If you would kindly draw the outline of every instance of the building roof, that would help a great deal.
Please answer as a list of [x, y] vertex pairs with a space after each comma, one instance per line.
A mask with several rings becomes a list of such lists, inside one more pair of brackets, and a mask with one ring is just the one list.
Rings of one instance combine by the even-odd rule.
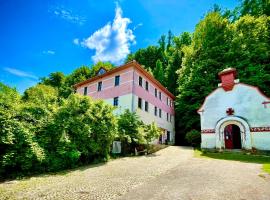
[[94, 81], [112, 74], [117, 72], [121, 71], [130, 67], [134, 67], [135, 68], [142, 73], [150, 80], [163, 90], [167, 95], [173, 99], [175, 99], [175, 97], [171, 92], [170, 93], [166, 87], [165, 87], [157, 80], [142, 67], [139, 63], [134, 60], [132, 61], [120, 66], [108, 71], [103, 74], [99, 75], [96, 76], [86, 80], [78, 83], [73, 86], [76, 88], [77, 88], [88, 83], [90, 83]]

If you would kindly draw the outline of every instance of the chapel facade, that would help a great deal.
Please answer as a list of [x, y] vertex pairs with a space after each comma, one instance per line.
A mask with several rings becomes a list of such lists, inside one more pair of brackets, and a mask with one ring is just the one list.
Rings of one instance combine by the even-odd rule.
[[201, 121], [201, 147], [209, 149], [213, 148], [222, 149], [249, 149], [270, 150], [270, 98], [264, 95], [257, 87], [242, 83], [236, 78], [237, 74], [236, 69], [232, 68], [228, 68], [219, 73], [219, 75], [221, 82], [216, 89], [207, 96], [203, 104], [198, 111]]

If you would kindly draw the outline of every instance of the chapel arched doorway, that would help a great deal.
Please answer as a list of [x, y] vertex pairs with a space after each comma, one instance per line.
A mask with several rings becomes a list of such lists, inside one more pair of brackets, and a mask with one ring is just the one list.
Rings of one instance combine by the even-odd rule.
[[234, 124], [229, 124], [224, 128], [224, 132], [225, 148], [228, 149], [240, 149], [242, 148], [241, 139], [241, 132], [239, 126], [238, 126]]

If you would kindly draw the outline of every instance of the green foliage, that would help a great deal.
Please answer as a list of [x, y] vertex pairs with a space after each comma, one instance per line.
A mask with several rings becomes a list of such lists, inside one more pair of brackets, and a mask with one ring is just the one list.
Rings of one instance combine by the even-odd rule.
[[113, 113], [114, 107], [107, 104], [102, 101], [93, 101], [88, 97], [72, 94], [66, 99], [59, 98], [57, 89], [47, 85], [39, 84], [26, 90], [22, 98], [15, 90], [0, 83], [0, 177], [10, 177], [14, 175], [24, 174], [31, 174], [36, 172], [49, 171], [55, 171], [68, 168], [98, 160], [107, 160], [110, 152], [110, 146], [117, 132], [117, 120]]
[[270, 174], [270, 157], [266, 155], [254, 155], [249, 152], [211, 152], [206, 150], [202, 151], [200, 151], [196, 149], [195, 152], [195, 156], [200, 157], [216, 159], [228, 160], [232, 160], [236, 161], [252, 163], [263, 164], [263, 170], [268, 173]]
[[183, 60], [182, 67], [178, 72], [179, 75], [178, 80], [179, 85], [178, 90], [179, 94], [176, 101], [176, 106], [178, 122], [177, 124], [179, 132], [183, 135], [193, 129], [200, 130], [199, 121], [199, 116], [196, 111], [203, 102], [204, 98], [216, 87], [219, 81], [217, 74], [222, 70], [228, 67], [234, 67], [238, 70], [238, 74], [242, 82], [253, 85], [259, 86], [262, 91], [270, 96], [269, 83], [270, 73], [269, 71], [270, 67], [269, 62], [270, 58], [269, 29], [269, 17], [261, 16], [256, 18], [248, 15], [242, 17], [235, 22], [231, 22], [216, 12], [207, 15], [196, 27], [191, 45], [183, 48], [184, 55]]
[[138, 115], [134, 112], [132, 112], [127, 109], [119, 116], [118, 123], [118, 137], [124, 142], [126, 142], [133, 145], [137, 144], [141, 144], [145, 143], [144, 136], [144, 129], [142, 121], [140, 120]]
[[101, 67], [107, 70], [108, 71], [114, 68], [114, 65], [109, 62], [102, 62], [100, 61], [98, 62], [94, 65], [91, 67], [90, 77], [92, 77], [96, 76], [97, 73]]
[[49, 170], [57, 170], [75, 166], [79, 163], [82, 164], [91, 162], [97, 159], [103, 159], [107, 160], [109, 155], [110, 146], [115, 135], [116, 131], [116, 119], [112, 112], [114, 108], [102, 101], [93, 101], [88, 97], [72, 94], [64, 102], [55, 115], [54, 120], [46, 128], [43, 138], [47, 138], [48, 153], [52, 159], [50, 161]]
[[161, 132], [160, 128], [157, 127], [156, 123], [152, 122], [154, 123], [148, 124], [150, 125], [145, 125], [145, 139], [148, 144], [152, 142], [155, 139], [160, 138], [158, 137], [162, 134], [162, 130]]
[[20, 100], [20, 96], [16, 89], [12, 88], [9, 87], [0, 82], [0, 107], [2, 108], [11, 109], [15, 107], [19, 104]]
[[149, 152], [150, 147], [150, 143], [154, 141], [154, 139], [158, 139], [159, 137], [162, 133], [162, 131], [157, 127], [156, 123], [152, 122], [154, 123], [148, 124], [150, 125], [145, 125], [145, 135], [144, 137], [146, 141], [147, 147], [147, 151]]
[[188, 132], [185, 137], [187, 141], [191, 144], [193, 145], [191, 146], [199, 146], [201, 142], [201, 133], [199, 131], [195, 130], [192, 130]]
[[51, 86], [43, 85], [44, 84], [39, 84], [30, 88], [25, 91], [23, 96], [22, 99], [28, 102], [30, 102], [36, 105], [41, 105], [48, 106], [54, 103], [58, 100], [58, 93], [56, 89]]
[[158, 59], [156, 63], [156, 66], [153, 72], [154, 77], [161, 83], [164, 84], [165, 79], [164, 74], [165, 74], [164, 71], [162, 64], [162, 62]]
[[146, 145], [147, 151], [148, 151], [151, 145], [150, 144], [161, 135], [161, 131], [154, 122], [148, 125], [146, 125], [140, 120], [138, 115], [134, 112], [132, 112], [127, 109], [119, 116], [118, 121], [118, 134], [117, 138], [122, 142], [123, 150], [123, 154], [130, 153], [134, 151], [135, 147], [138, 148], [145, 148]]
[[43, 83], [43, 84], [48, 85], [59, 88], [62, 86], [63, 86], [63, 85], [65, 81], [65, 75], [61, 72], [52, 72], [54, 73], [50, 73], [49, 76], [50, 77], [45, 77], [41, 79]]
[[243, 16], [249, 14], [253, 16], [257, 16], [265, 15], [270, 16], [270, 1], [268, 0], [243, 0], [240, 9], [240, 16]]
[[28, 128], [23, 126], [13, 113], [13, 116], [8, 110], [1, 107], [0, 110], [0, 174], [3, 178], [3, 176], [9, 176], [13, 173], [28, 173], [33, 170], [35, 170], [39, 167], [41, 163], [45, 158], [44, 150], [40, 146], [37, 142], [32, 132], [30, 132]]

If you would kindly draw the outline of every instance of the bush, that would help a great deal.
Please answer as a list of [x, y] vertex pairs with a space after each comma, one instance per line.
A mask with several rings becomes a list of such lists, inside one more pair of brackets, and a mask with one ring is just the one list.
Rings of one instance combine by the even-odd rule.
[[0, 136], [1, 134], [0, 141], [0, 173], [1, 177], [8, 176], [12, 175], [13, 173], [17, 175], [19, 173], [27, 174], [31, 171], [35, 171], [40, 170], [40, 166], [43, 160], [45, 159], [45, 155], [43, 150], [40, 146], [35, 140], [34, 135], [28, 130], [19, 122], [3, 110], [0, 110]]
[[48, 162], [54, 162], [48, 165], [50, 171], [53, 171], [73, 167], [79, 164], [83, 164], [91, 162], [97, 159], [102, 160], [107, 160], [110, 152], [110, 147], [116, 132], [117, 123], [116, 122], [116, 118], [113, 114], [113, 107], [101, 101], [93, 101], [88, 97], [73, 94], [68, 97], [55, 115], [54, 119], [51, 124], [48, 125], [47, 130], [43, 133], [45, 134], [43, 138], [47, 137], [48, 139], [47, 144], [49, 156], [54, 158]]
[[199, 146], [201, 142], [201, 133], [199, 131], [195, 130], [192, 130], [186, 134], [185, 139], [193, 146]]

